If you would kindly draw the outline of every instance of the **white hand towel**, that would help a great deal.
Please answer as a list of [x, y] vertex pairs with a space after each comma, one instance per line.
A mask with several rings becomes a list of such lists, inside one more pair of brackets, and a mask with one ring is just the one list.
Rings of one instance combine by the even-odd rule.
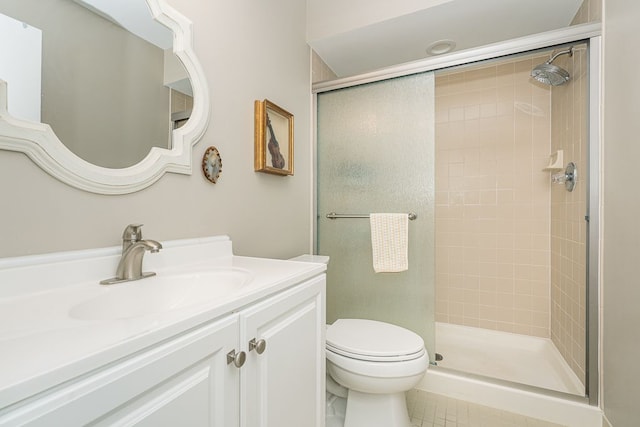
[[373, 255], [373, 265], [375, 273], [388, 272], [399, 272], [408, 270], [408, 215], [405, 213], [393, 214], [395, 213], [372, 213], [370, 216], [371, 234]]

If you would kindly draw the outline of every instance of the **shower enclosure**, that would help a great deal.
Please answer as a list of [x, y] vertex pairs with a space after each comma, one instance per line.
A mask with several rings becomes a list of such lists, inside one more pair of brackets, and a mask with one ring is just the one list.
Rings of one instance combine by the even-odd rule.
[[[589, 101], [588, 44], [583, 42], [378, 81], [317, 94], [317, 253], [331, 255], [327, 287], [327, 322], [344, 317], [364, 317], [398, 324], [422, 334], [433, 363], [444, 369], [581, 396], [588, 394], [588, 302], [589, 138]], [[328, 219], [327, 213], [412, 212], [418, 216], [409, 226], [409, 271], [402, 273], [373, 274], [369, 228], [367, 219]], [[532, 79], [532, 70], [557, 73], [565, 82], [555, 87]], [[564, 168], [570, 162], [577, 167], [574, 191], [567, 191]]]
[[[588, 162], [586, 44], [556, 49], [436, 73], [436, 290], [437, 350], [445, 357], [440, 366], [584, 396], [586, 361], [586, 217], [588, 178]], [[552, 176], [562, 172], [570, 161], [577, 165], [578, 179], [571, 193], [564, 186], [553, 183]], [[563, 72], [556, 80], [545, 75], [543, 84], [531, 78], [532, 73], [539, 77], [539, 63]], [[554, 56], [555, 65], [544, 62]], [[556, 51], [568, 54], [556, 57]]]

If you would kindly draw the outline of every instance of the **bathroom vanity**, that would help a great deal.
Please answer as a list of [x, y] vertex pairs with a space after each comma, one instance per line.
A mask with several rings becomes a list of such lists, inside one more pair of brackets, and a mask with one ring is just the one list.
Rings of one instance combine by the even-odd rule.
[[143, 268], [158, 273], [154, 277], [107, 286], [98, 283], [113, 274], [118, 263], [120, 247], [0, 260], [0, 426], [29, 425], [35, 426], [114, 425], [173, 426], [268, 426], [275, 427], [324, 426], [325, 264], [233, 256], [231, 241], [224, 236], [167, 242], [159, 253], [146, 255]]

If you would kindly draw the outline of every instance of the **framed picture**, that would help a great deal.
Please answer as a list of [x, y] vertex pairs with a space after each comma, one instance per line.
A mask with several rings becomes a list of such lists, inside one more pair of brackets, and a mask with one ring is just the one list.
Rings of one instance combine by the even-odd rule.
[[281, 175], [293, 175], [294, 145], [293, 137], [294, 133], [293, 115], [275, 104], [265, 99], [261, 101], [255, 100], [255, 142], [254, 165], [255, 171]]

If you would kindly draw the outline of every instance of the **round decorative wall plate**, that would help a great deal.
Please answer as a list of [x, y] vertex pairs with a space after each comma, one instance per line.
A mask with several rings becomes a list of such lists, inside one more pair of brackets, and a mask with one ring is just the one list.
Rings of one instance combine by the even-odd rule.
[[219, 152], [216, 147], [212, 146], [205, 151], [202, 162], [202, 167], [205, 177], [211, 182], [215, 184], [221, 173], [222, 169], [222, 163], [221, 158]]

